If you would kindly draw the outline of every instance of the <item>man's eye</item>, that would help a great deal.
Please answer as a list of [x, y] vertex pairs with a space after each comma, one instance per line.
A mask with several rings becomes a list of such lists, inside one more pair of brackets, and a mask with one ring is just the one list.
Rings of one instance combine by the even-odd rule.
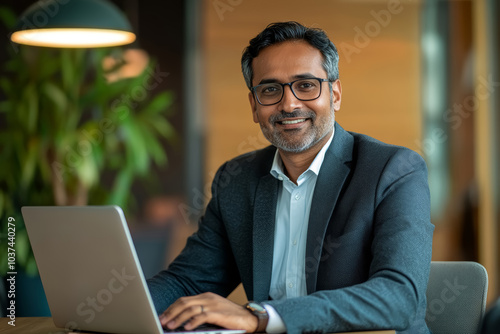
[[273, 94], [279, 91], [278, 87], [274, 86], [271, 86], [267, 87], [263, 87], [261, 93], [264, 94]]
[[306, 90], [315, 88], [316, 86], [316, 84], [314, 82], [310, 81], [303, 81], [298, 83], [298, 88], [302, 90]]

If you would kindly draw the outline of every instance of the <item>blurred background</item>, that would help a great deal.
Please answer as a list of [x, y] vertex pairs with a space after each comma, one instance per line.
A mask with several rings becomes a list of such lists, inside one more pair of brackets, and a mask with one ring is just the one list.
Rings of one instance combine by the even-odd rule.
[[[319, 0], [314, 1], [212, 0], [161, 1], [113, 0], [130, 21], [137, 36], [135, 43], [120, 49], [120, 55], [132, 67], [130, 77], [137, 77], [146, 70], [145, 77], [122, 87], [131, 102], [127, 103], [119, 90], [99, 103], [116, 103], [128, 107], [126, 116], [143, 111], [152, 117], [148, 122], [160, 124], [159, 115], [166, 123], [156, 128], [157, 136], [144, 144], [150, 156], [142, 157], [133, 154], [138, 147], [127, 148], [130, 143], [140, 142], [148, 127], [135, 131], [129, 117], [120, 118], [110, 131], [102, 131], [102, 142], [126, 148], [105, 168], [85, 168], [75, 174], [88, 181], [86, 196], [71, 195], [76, 186], [66, 188], [66, 204], [121, 204], [124, 208], [139, 251], [140, 245], [157, 242], [157, 249], [144, 249], [144, 254], [161, 254], [151, 265], [147, 276], [166, 266], [184, 245], [186, 237], [192, 233], [210, 195], [211, 180], [222, 163], [235, 156], [268, 145], [257, 125], [253, 123], [245, 86], [240, 67], [241, 54], [250, 39], [272, 22], [294, 20], [308, 26], [322, 28], [336, 45], [340, 56], [339, 68], [343, 91], [342, 106], [335, 119], [347, 130], [367, 134], [385, 142], [408, 147], [420, 153], [428, 164], [432, 206], [432, 220], [436, 227], [433, 246], [433, 260], [478, 260], [489, 272], [489, 303], [499, 295], [499, 193], [500, 120], [498, 115], [500, 91], [499, 54], [500, 6], [496, 0]], [[10, 201], [0, 214], [2, 227], [10, 216], [20, 217], [20, 206], [57, 203], [57, 186], [43, 178], [43, 164], [28, 177], [21, 172], [19, 179], [24, 189], [38, 189], [47, 202], [39, 203], [17, 191], [13, 169], [23, 169], [3, 160], [2, 201]], [[18, 72], [10, 63], [21, 54], [39, 54], [34, 48], [23, 51], [9, 40], [11, 31], [6, 23], [0, 30], [4, 46], [0, 51], [1, 76], [11, 82]], [[7, 144], [16, 137], [17, 128], [9, 120], [6, 106], [0, 114], [0, 152], [4, 160], [12, 150]], [[88, 122], [76, 134], [93, 133], [89, 124], [102, 127], [102, 117], [90, 106], [90, 112], [79, 118]], [[26, 0], [3, 0], [2, 5], [18, 15], [34, 2]], [[60, 158], [48, 162], [54, 169], [54, 161], [67, 162], [73, 171], [66, 141], [54, 143], [63, 148]], [[145, 161], [133, 167], [137, 172], [121, 176], [119, 166], [131, 161]], [[118, 51], [109, 50], [90, 65], [95, 69]], [[12, 92], [4, 84], [0, 88], [0, 99], [8, 102]], [[145, 82], [149, 82], [146, 100], [137, 89]], [[246, 299], [240, 289], [231, 297], [238, 301]], [[29, 151], [30, 140], [19, 139], [19, 145]], [[64, 60], [52, 57], [56, 68], [62, 68]], [[87, 135], [84, 139], [93, 145], [98, 136]], [[136, 108], [136, 100], [153, 102]], [[60, 56], [78, 60], [79, 55]], [[32, 135], [44, 130], [35, 126]], [[37, 70], [27, 69], [26, 77]]]

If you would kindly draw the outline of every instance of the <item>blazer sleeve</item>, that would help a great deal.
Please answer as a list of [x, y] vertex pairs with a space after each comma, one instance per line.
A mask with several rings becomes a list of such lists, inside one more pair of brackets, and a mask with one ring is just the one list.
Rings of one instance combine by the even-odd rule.
[[[362, 283], [338, 289], [318, 291], [306, 296], [285, 300], [265, 302], [275, 308], [282, 318], [287, 328], [287, 333], [328, 332], [386, 329], [405, 330], [414, 326], [424, 333], [428, 333], [425, 323], [415, 324], [424, 321], [426, 300], [425, 296], [431, 260], [432, 236], [434, 227], [430, 221], [430, 199], [425, 161], [416, 153], [407, 149], [398, 149], [396, 153], [388, 160], [377, 182], [373, 223], [373, 234], [370, 252], [371, 259], [368, 279]], [[355, 252], [356, 245], [351, 245]]]
[[220, 178], [224, 176], [226, 163], [218, 171], [212, 184], [212, 197], [203, 216], [200, 220], [198, 231], [188, 238], [186, 246], [181, 253], [170, 265], [167, 270], [162, 271], [147, 281], [151, 296], [157, 312], [161, 313], [180, 297], [194, 295], [210, 291], [226, 297], [241, 281], [227, 236], [227, 232], [220, 216], [219, 203], [217, 194]]

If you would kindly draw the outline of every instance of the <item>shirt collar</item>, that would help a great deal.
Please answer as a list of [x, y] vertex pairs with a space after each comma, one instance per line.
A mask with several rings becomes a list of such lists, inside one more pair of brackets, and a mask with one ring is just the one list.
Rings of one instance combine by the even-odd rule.
[[[317, 176], [319, 173], [319, 171], [324, 160], [324, 157], [333, 139], [335, 132], [335, 128], [333, 127], [332, 134], [327, 142], [318, 153], [313, 161], [307, 170], [300, 175], [297, 181], [300, 182], [303, 178], [309, 171], [313, 172]], [[280, 180], [280, 181], [289, 179], [284, 172], [283, 163], [281, 158], [279, 154], [279, 149], [276, 149], [271, 170], [270, 172], [272, 176]]]

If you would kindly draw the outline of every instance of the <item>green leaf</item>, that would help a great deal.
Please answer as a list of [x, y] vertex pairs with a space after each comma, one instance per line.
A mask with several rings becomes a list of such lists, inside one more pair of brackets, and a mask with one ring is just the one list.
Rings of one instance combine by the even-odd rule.
[[167, 162], [167, 158], [165, 152], [160, 142], [148, 128], [143, 126], [141, 128], [142, 136], [149, 154], [150, 154], [157, 165], [162, 165]]
[[37, 140], [30, 140], [28, 144], [28, 148], [24, 155], [24, 159], [21, 162], [22, 169], [21, 176], [21, 184], [22, 188], [27, 188], [29, 184], [33, 182], [33, 179], [38, 156], [38, 148], [39, 146]]
[[106, 157], [103, 150], [103, 145], [93, 145], [92, 156], [93, 159], [97, 169], [97, 173], [104, 168], [105, 164]]
[[145, 174], [148, 170], [149, 164], [149, 159], [146, 147], [140, 131], [135, 123], [136, 122], [128, 121], [123, 124], [123, 128], [125, 132], [124, 144], [126, 148], [127, 154], [127, 158], [128, 162], [132, 168], [141, 174]]
[[164, 112], [169, 105], [170, 105], [172, 100], [173, 100], [173, 94], [166, 92], [164, 92], [159, 94], [155, 97], [152, 100], [146, 107], [144, 112], [148, 114], [154, 114]]
[[65, 49], [61, 49], [61, 65], [62, 85], [66, 91], [74, 91], [76, 82], [75, 83], [76, 71], [75, 65], [80, 66], [82, 64], [74, 64], [72, 61], [72, 55], [71, 50]]
[[120, 171], [116, 177], [112, 191], [108, 200], [108, 204], [113, 204], [121, 206], [124, 206], [128, 197], [133, 177], [134, 172], [130, 169], [125, 168]]
[[68, 100], [67, 96], [63, 90], [55, 84], [51, 82], [44, 82], [41, 87], [41, 90], [48, 101], [50, 101], [55, 109], [57, 117], [63, 117], [64, 113], [67, 109], [68, 105]]
[[31, 134], [35, 133], [35, 131], [38, 119], [39, 107], [39, 97], [35, 86], [29, 85], [26, 91], [26, 99], [27, 107], [25, 111], [26, 115], [27, 122], [27, 131]]
[[165, 118], [161, 117], [162, 118], [156, 118], [150, 123], [151, 127], [155, 130], [162, 136], [167, 139], [172, 138], [175, 134], [175, 130], [170, 123]]
[[16, 259], [22, 266], [25, 265], [28, 260], [30, 253], [30, 249], [31, 251], [29, 240], [25, 229], [20, 229], [22, 230], [17, 230], [16, 237]]
[[85, 152], [82, 156], [81, 163], [76, 167], [78, 176], [83, 185], [87, 188], [90, 188], [96, 184], [98, 180], [99, 173], [91, 152]]
[[38, 274], [38, 270], [36, 262], [34, 257], [29, 257], [26, 263], [25, 267], [25, 271], [28, 276], [35, 276]]

